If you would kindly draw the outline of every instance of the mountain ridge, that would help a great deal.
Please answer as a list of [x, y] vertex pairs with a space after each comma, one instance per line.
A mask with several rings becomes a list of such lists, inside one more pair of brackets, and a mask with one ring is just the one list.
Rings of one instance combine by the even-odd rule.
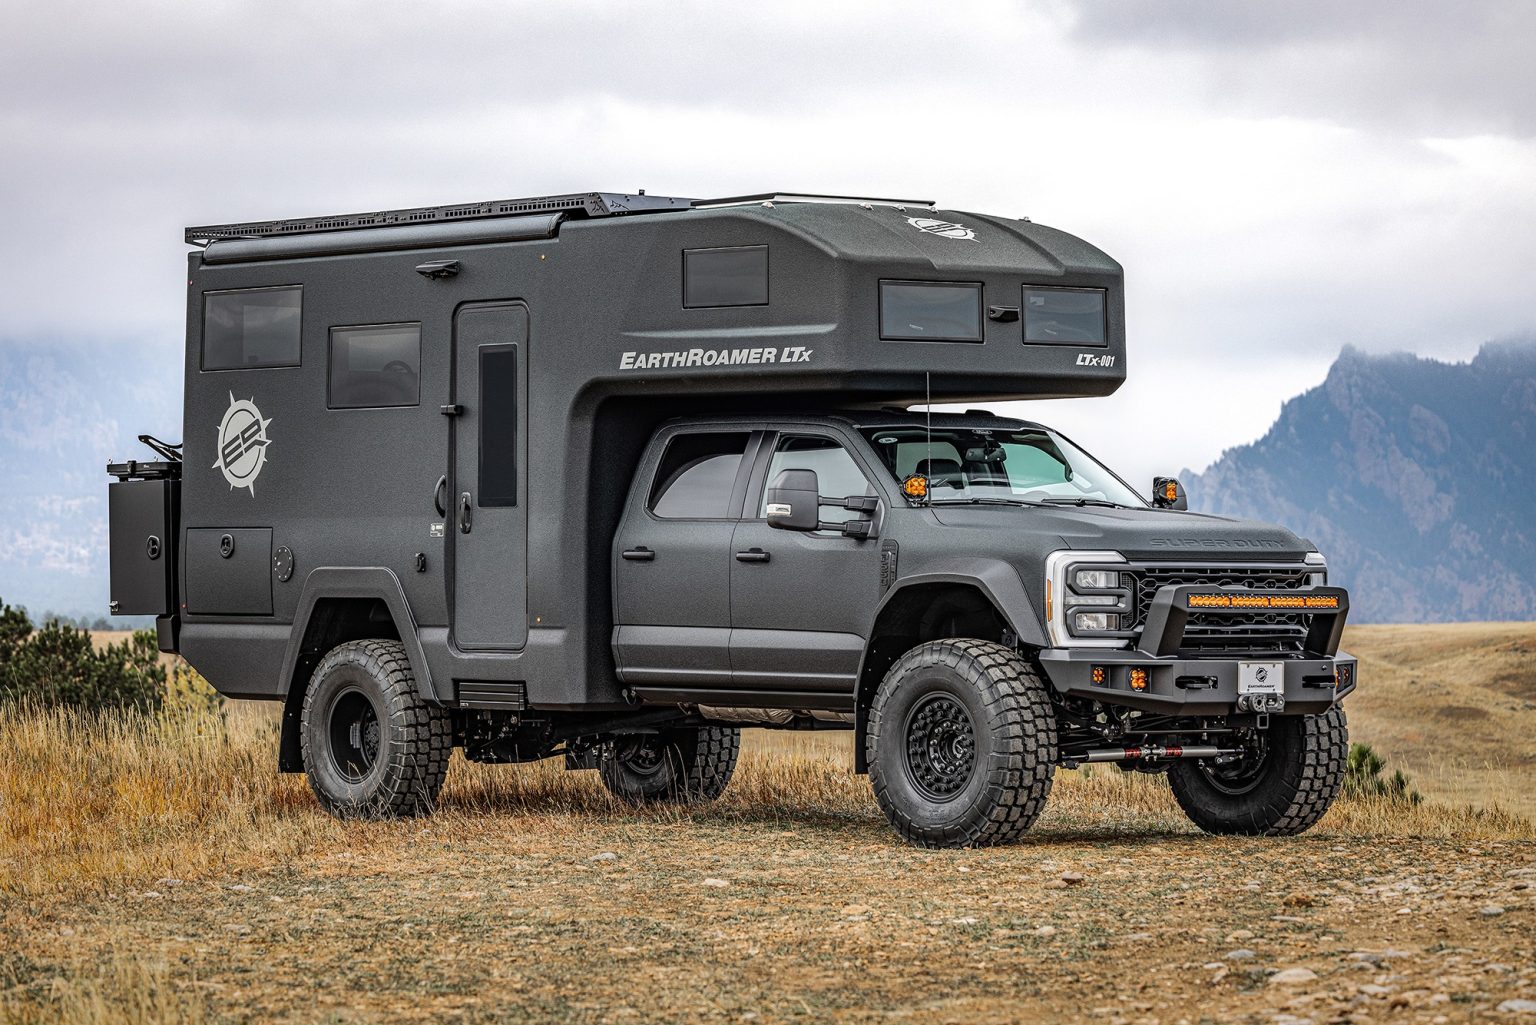
[[1330, 581], [1352, 589], [1352, 616], [1363, 623], [1536, 619], [1536, 447], [1536, 340], [1488, 343], [1468, 363], [1446, 363], [1409, 354], [1369, 355], [1346, 346], [1323, 383], [1287, 401], [1272, 428], [1256, 442], [1229, 449], [1203, 473], [1186, 475], [1192, 509], [1221, 515], [1278, 522], [1311, 539], [1330, 559]]

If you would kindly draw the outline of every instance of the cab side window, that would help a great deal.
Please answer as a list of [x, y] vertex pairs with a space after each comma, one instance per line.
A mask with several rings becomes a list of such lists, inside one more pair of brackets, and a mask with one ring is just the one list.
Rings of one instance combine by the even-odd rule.
[[654, 515], [664, 518], [716, 519], [734, 516], [731, 500], [750, 432], [681, 433], [670, 440], [658, 467], [649, 498], [649, 508]]
[[[784, 435], [779, 439], [772, 456], [766, 477], [763, 500], [757, 511], [757, 518], [766, 518], [766, 490], [782, 471], [789, 469], [813, 470], [817, 473], [819, 491], [822, 498], [841, 499], [850, 496], [873, 495], [877, 493], [853, 458], [839, 442], [827, 437], [804, 435]], [[831, 506], [822, 506], [819, 519], [830, 524], [860, 517], [858, 512]]]

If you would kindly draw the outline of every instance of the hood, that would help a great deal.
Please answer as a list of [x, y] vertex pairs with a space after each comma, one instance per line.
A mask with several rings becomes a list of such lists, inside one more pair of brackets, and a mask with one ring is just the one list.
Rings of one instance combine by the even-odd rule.
[[1089, 506], [1029, 507], [941, 505], [930, 507], [937, 519], [945, 525], [970, 528], [1007, 530], [1059, 536], [1064, 547], [1082, 550], [1114, 550], [1134, 559], [1186, 558], [1194, 555], [1224, 559], [1257, 558], [1264, 560], [1299, 559], [1315, 548], [1310, 542], [1281, 527], [1254, 521], [1238, 520], [1198, 513], [1156, 509], [1119, 509]]

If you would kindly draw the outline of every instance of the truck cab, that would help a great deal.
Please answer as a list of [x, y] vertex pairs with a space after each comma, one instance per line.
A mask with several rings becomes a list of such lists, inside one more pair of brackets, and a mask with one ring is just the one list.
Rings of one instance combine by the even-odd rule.
[[1126, 373], [1120, 265], [1081, 239], [1040, 225], [907, 201], [777, 194], [709, 201], [597, 193], [190, 229], [185, 449], [159, 444], [156, 461], [111, 464], [114, 612], [156, 615], [163, 649], [180, 652], [225, 694], [283, 702], [281, 769], [306, 772], [320, 803], [341, 816], [419, 815], [434, 808], [452, 749], [490, 763], [561, 757], [630, 801], [709, 800], [729, 784], [743, 727], [855, 730], [857, 761], [896, 832], [918, 845], [962, 847], [1018, 838], [1043, 809], [1056, 768], [1099, 762], [1165, 775], [1190, 818], [1210, 832], [1292, 833], [1313, 825], [1337, 793], [1348, 743], [1340, 701], [1355, 685], [1355, 660], [1337, 650], [1349, 603], [1312, 544], [1279, 527], [1193, 514], [1176, 479], [1157, 478], [1150, 502], [1061, 432], [980, 409], [931, 414], [931, 403], [1111, 394]]

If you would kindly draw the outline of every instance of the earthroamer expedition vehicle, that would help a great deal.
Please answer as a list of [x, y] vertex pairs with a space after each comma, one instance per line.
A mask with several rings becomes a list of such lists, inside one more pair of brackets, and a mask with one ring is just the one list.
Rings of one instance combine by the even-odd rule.
[[[712, 799], [728, 785], [743, 726], [851, 729], [880, 805], [900, 835], [930, 847], [998, 843], [1018, 838], [1042, 812], [1057, 767], [1099, 762], [1165, 775], [1188, 816], [1210, 832], [1290, 834], [1312, 826], [1337, 794], [1348, 741], [1340, 699], [1355, 686], [1355, 660], [1337, 651], [1348, 603], [1310, 543], [1276, 527], [1191, 514], [1176, 480], [1158, 478], [1149, 502], [1056, 430], [981, 410], [930, 416], [910, 406], [1112, 394], [1126, 375], [1121, 267], [1086, 241], [1040, 224], [901, 201], [789, 195], [708, 201], [597, 193], [189, 230], [184, 449], [154, 441], [158, 458], [110, 465], [113, 611], [157, 617], [161, 648], [180, 652], [225, 695], [284, 702], [279, 768], [306, 772], [319, 802], [339, 816], [411, 815], [432, 809], [453, 747], [473, 761], [516, 762], [559, 756], [632, 801]], [[1125, 408], [1120, 430], [1161, 411]]]

